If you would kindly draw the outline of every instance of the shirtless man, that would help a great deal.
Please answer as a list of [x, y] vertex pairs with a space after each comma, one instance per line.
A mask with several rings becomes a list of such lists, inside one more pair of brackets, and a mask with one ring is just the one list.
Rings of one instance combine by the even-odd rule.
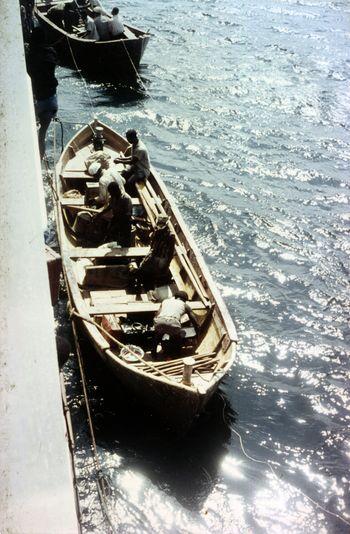
[[120, 173], [126, 180], [126, 189], [130, 194], [134, 195], [136, 191], [135, 183], [139, 181], [144, 182], [150, 174], [150, 161], [148, 151], [145, 145], [139, 138], [136, 130], [131, 129], [126, 132], [126, 138], [131, 145], [131, 156], [127, 157], [121, 157], [114, 159], [115, 163], [127, 164], [127, 168]]

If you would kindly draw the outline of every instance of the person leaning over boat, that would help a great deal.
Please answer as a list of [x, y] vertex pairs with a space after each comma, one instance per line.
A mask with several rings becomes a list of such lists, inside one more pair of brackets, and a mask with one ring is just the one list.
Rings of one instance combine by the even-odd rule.
[[176, 291], [173, 296], [162, 301], [160, 309], [154, 319], [154, 332], [153, 355], [157, 355], [157, 348], [162, 339], [165, 334], [169, 335], [170, 341], [172, 344], [176, 344], [176, 349], [181, 349], [182, 341], [185, 336], [185, 332], [181, 325], [181, 318], [187, 313], [192, 322], [194, 327], [197, 329], [197, 325], [195, 316], [191, 308], [187, 302], [189, 297], [185, 291]]
[[111, 15], [112, 13], [112, 19], [108, 21], [108, 27], [110, 35], [110, 39], [116, 39], [122, 36], [124, 32], [124, 25], [119, 15], [119, 9], [115, 6], [112, 10]]
[[124, 192], [124, 187], [125, 181], [115, 169], [111, 167], [107, 159], [101, 162], [96, 161], [90, 164], [88, 168], [88, 173], [94, 177], [99, 180], [99, 191], [98, 196], [94, 197], [91, 202], [98, 205], [103, 205], [109, 200], [108, 193], [108, 185], [112, 182], [116, 182], [120, 189]]
[[150, 161], [148, 151], [145, 145], [138, 137], [137, 131], [133, 129], [129, 129], [126, 133], [126, 138], [131, 145], [131, 155], [128, 157], [121, 157], [114, 159], [115, 163], [127, 164], [127, 168], [120, 173], [126, 180], [126, 190], [133, 195], [136, 193], [135, 183], [139, 181], [144, 182], [146, 181], [150, 174]]
[[131, 243], [131, 227], [132, 205], [131, 197], [125, 192], [124, 188], [120, 188], [117, 183], [114, 181], [109, 183], [107, 189], [108, 195], [108, 199], [104, 206], [100, 210], [99, 214], [96, 215], [95, 218], [101, 217], [111, 212], [112, 217], [109, 224], [109, 228], [106, 236], [107, 240], [117, 241], [121, 247], [130, 247]]
[[58, 82], [55, 76], [55, 70], [57, 63], [57, 55], [54, 49], [46, 44], [45, 31], [40, 27], [35, 27], [32, 32], [26, 59], [27, 63], [27, 70], [32, 82], [32, 88], [35, 101], [35, 107], [36, 113], [40, 126], [38, 132], [39, 149], [41, 160], [45, 153], [45, 139], [47, 131], [51, 121], [56, 115], [58, 108], [56, 90]]

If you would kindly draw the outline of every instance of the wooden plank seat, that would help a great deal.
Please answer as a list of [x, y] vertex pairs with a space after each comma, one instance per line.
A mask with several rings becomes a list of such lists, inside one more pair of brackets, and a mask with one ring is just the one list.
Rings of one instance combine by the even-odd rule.
[[62, 173], [60, 176], [64, 181], [71, 181], [69, 180], [78, 181], [87, 181], [91, 182], [92, 181], [96, 181], [96, 180], [95, 176], [92, 176], [87, 173], [81, 172], [73, 172], [65, 171], [63, 175]]
[[[118, 248], [114, 248], [112, 249], [108, 247], [90, 248], [77, 247], [69, 253], [70, 258], [74, 259], [85, 258], [121, 257], [131, 258], [145, 257], [150, 251], [150, 247], [140, 247]], [[89, 266], [88, 269], [94, 269], [100, 268], [105, 266]]]
[[[60, 202], [63, 207], [78, 206], [84, 206], [84, 196], [80, 196], [82, 197], [69, 198], [63, 197], [65, 198], [61, 198]], [[141, 205], [140, 199], [136, 198], [132, 198], [132, 205], [137, 206]]]
[[[110, 303], [106, 302], [93, 306], [88, 306], [88, 313], [91, 315], [121, 314], [155, 313], [160, 309], [161, 303], [156, 302], [149, 302], [138, 301], [134, 302], [130, 302], [126, 304], [116, 303]], [[206, 309], [201, 301], [192, 301], [188, 303], [194, 312], [195, 311], [200, 310], [201, 311]]]
[[89, 298], [86, 299], [88, 305], [94, 306], [99, 305], [106, 303], [111, 304], [124, 304], [137, 301], [148, 302], [149, 300], [147, 293], [136, 294], [134, 293], [128, 293], [124, 290], [91, 290], [89, 293]]

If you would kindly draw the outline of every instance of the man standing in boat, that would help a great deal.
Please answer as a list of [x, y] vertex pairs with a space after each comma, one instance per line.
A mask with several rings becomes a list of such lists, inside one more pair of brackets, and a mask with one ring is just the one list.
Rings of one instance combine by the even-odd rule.
[[126, 180], [126, 188], [129, 193], [133, 195], [136, 191], [135, 184], [137, 182], [145, 182], [150, 174], [150, 160], [147, 148], [144, 144], [138, 137], [137, 131], [133, 129], [129, 129], [126, 133], [126, 138], [131, 145], [131, 155], [127, 157], [119, 157], [114, 160], [115, 163], [127, 164], [127, 168], [120, 173]]

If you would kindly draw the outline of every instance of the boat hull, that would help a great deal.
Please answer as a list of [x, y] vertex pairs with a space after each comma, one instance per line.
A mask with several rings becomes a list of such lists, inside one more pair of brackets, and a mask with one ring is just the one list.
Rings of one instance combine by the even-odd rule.
[[136, 398], [138, 403], [149, 410], [149, 412], [154, 414], [169, 428], [180, 433], [185, 432], [191, 427], [198, 416], [204, 411], [205, 407], [218, 388], [219, 381], [203, 393], [180, 387], [174, 387], [174, 385], [155, 380], [154, 377], [150, 377], [135, 373], [130, 367], [123, 366], [119, 362], [112, 358], [108, 351], [101, 351], [99, 346], [88, 336], [89, 341], [104, 363], [112, 372], [118, 381], [128, 392], [132, 398]]
[[37, 16], [46, 33], [48, 43], [56, 49], [61, 64], [66, 65], [79, 70], [82, 69], [88, 73], [111, 80], [126, 76], [136, 76], [137, 71], [149, 40], [149, 35], [138, 31], [140, 35], [134, 38], [109, 41], [92, 41], [73, 36], [64, 31], [54, 24], [49, 21], [43, 14], [37, 11]]

